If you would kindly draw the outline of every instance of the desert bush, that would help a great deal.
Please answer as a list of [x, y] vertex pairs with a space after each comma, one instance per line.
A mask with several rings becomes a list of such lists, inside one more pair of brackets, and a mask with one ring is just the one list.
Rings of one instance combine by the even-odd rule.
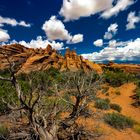
[[118, 113], [113, 113], [115, 112], [111, 113], [105, 114], [104, 119], [104, 121], [113, 127], [117, 129], [119, 129], [132, 128], [135, 123], [135, 121], [130, 118]]
[[135, 94], [132, 96], [131, 97], [135, 100], [133, 104], [132, 105], [136, 106], [134, 107], [139, 107], [140, 105], [140, 87], [138, 85], [137, 88], [135, 90]]
[[7, 139], [8, 135], [9, 135], [9, 131], [7, 127], [1, 124], [0, 125], [0, 139], [3, 140]]
[[105, 99], [97, 98], [95, 102], [95, 108], [106, 110], [110, 109], [110, 107], [109, 103], [110, 103], [109, 99]]
[[[37, 88], [36, 85], [38, 85], [38, 88], [44, 91], [47, 91], [48, 93], [48, 87], [52, 87], [54, 84], [55, 83], [60, 82], [62, 79], [62, 75], [58, 70], [54, 68], [50, 68], [49, 70], [43, 71], [37, 71], [27, 74], [21, 74], [17, 77], [19, 82], [21, 86], [21, 88], [25, 94], [26, 93], [31, 92], [32, 89]], [[29, 84], [32, 83], [32, 85]], [[52, 92], [50, 91], [49, 91], [50, 93]]]
[[116, 68], [112, 69], [105, 69], [104, 72], [104, 78], [105, 82], [109, 83], [110, 85], [114, 87], [118, 87], [125, 83], [136, 81], [134, 80], [136, 79], [134, 74], [127, 73], [119, 69], [114, 69]]
[[9, 69], [3, 69], [5, 70], [0, 70], [0, 75], [5, 77], [9, 77], [10, 75], [10, 73]]
[[0, 114], [3, 113], [1, 114], [9, 112], [10, 110], [5, 102], [7, 102], [11, 104], [13, 104], [18, 101], [17, 100], [16, 92], [14, 88], [10, 82], [5, 82], [0, 80]]
[[116, 104], [110, 104], [110, 108], [119, 112], [121, 112], [122, 109], [120, 105]]

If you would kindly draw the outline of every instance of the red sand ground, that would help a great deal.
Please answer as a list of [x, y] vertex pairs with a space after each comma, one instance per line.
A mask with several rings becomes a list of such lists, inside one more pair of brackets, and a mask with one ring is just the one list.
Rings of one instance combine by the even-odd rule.
[[[139, 124], [140, 122], [140, 108], [136, 108], [131, 105], [133, 102], [133, 101], [129, 96], [133, 95], [135, 93], [133, 93], [136, 87], [133, 83], [128, 83], [130, 84], [125, 84], [123, 85], [119, 88], [117, 89], [119, 90], [121, 94], [119, 95], [117, 95], [114, 93], [114, 89], [112, 88], [109, 89], [109, 94], [108, 98], [110, 99], [111, 103], [115, 103], [120, 105], [122, 107], [122, 111], [121, 113], [132, 118], [138, 122]], [[102, 123], [100, 126], [105, 130], [106, 134], [100, 137], [98, 140], [140, 140], [140, 134], [138, 134], [131, 129], [127, 129], [122, 131], [119, 131], [107, 125]], [[105, 96], [102, 94], [103, 95], [99, 95], [103, 98], [107, 98], [107, 96]]]

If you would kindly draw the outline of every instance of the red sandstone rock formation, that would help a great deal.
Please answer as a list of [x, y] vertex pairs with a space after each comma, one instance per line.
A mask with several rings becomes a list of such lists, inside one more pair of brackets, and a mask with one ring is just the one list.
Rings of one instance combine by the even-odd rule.
[[24, 73], [28, 73], [32, 71], [46, 70], [50, 68], [51, 67], [53, 67], [60, 70], [61, 71], [65, 71], [67, 70], [72, 71], [76, 71], [82, 69], [86, 72], [93, 70], [97, 71], [97, 73], [102, 73], [102, 69], [99, 65], [84, 59], [83, 58], [82, 56], [78, 56], [74, 50], [72, 51], [69, 49], [66, 50], [65, 56], [60, 55], [56, 50], [52, 49], [53, 48], [49, 45], [45, 48], [47, 49], [37, 49], [27, 48], [21, 45], [17, 44], [13, 44], [11, 45], [7, 45], [0, 47], [0, 69], [4, 69], [9, 67], [9, 63], [8, 63], [6, 58], [7, 56], [11, 63], [13, 63], [13, 61], [16, 65], [20, 65], [20, 68], [18, 72], [19, 73], [23, 72]]

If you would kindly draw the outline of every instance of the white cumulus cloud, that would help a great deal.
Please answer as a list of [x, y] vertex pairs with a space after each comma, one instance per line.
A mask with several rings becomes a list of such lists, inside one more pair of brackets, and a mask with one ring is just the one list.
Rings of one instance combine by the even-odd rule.
[[11, 42], [11, 44], [16, 43], [18, 43], [26, 47], [31, 48], [41, 48], [45, 49], [49, 43], [51, 45], [53, 49], [58, 50], [64, 50], [65, 48], [64, 49], [64, 44], [62, 42], [58, 42], [54, 41], [43, 40], [41, 36], [38, 36], [36, 40], [31, 40], [30, 42], [22, 41], [18, 41], [20, 42], [15, 41], [15, 40]]
[[101, 39], [99, 39], [95, 41], [94, 40], [93, 44], [98, 47], [104, 46], [103, 45], [103, 40]]
[[81, 17], [85, 17], [93, 15], [100, 12], [108, 9], [112, 7], [112, 4], [113, 0], [63, 0], [63, 4], [60, 11], [60, 15], [64, 17], [65, 19], [65, 21], [74, 20], [79, 19]]
[[109, 43], [109, 47], [116, 47], [117, 45], [117, 41], [115, 40], [110, 40]]
[[61, 21], [56, 18], [56, 16], [52, 16], [49, 20], [44, 23], [42, 28], [45, 32], [47, 36], [50, 40], [58, 40], [56, 39], [63, 40], [70, 40], [71, 37], [67, 30], [66, 30], [64, 25]]
[[78, 42], [83, 42], [83, 35], [81, 34], [77, 34], [73, 36], [70, 42], [73, 44], [80, 43]]
[[109, 39], [113, 38], [114, 34], [115, 36], [118, 30], [118, 24], [117, 23], [113, 23], [115, 24], [111, 24], [108, 28], [106, 33], [105, 31], [104, 39]]
[[4, 30], [0, 29], [0, 42], [7, 42], [10, 38], [10, 37], [6, 30]]
[[80, 18], [81, 17], [87, 17], [98, 13], [101, 14], [101, 17], [106, 18], [106, 19], [118, 14], [120, 12], [125, 10], [130, 6], [135, 3], [135, 0], [63, 0], [63, 3], [59, 13], [61, 13], [59, 14], [65, 18], [65, 21], [76, 20]]
[[105, 18], [106, 19], [107, 19], [113, 16], [118, 14], [118, 13], [127, 9], [130, 5], [134, 4], [134, 0], [117, 0], [117, 1], [116, 5], [109, 9], [105, 11], [101, 14], [101, 17]]
[[122, 46], [120, 47], [127, 46], [127, 44], [131, 42], [130, 40], [128, 41], [123, 41], [117, 42], [117, 40], [110, 40], [108, 44], [109, 47], [118, 47]]
[[4, 26], [5, 24], [13, 26], [18, 26], [16, 25], [26, 27], [31, 27], [31, 24], [27, 23], [25, 21], [21, 21], [19, 22], [15, 20], [17, 19], [9, 18], [5, 17], [7, 18], [0, 16], [0, 26]]
[[135, 14], [137, 13], [133, 12], [130, 12], [128, 15], [127, 20], [128, 24], [126, 26], [126, 30], [135, 29], [136, 27], [136, 25], [135, 24], [140, 22], [140, 13], [137, 17]]
[[116, 41], [113, 43], [110, 42], [110, 46], [112, 44], [118, 44], [114, 46], [116, 47], [107, 47], [103, 49], [99, 52], [95, 52], [88, 54], [82, 54], [83, 57], [92, 61], [100, 62], [113, 60], [126, 61], [137, 61], [135, 60], [139, 61], [140, 59], [140, 38], [137, 38], [137, 39], [124, 42], [116, 42]]
[[71, 35], [65, 27], [65, 26], [62, 21], [59, 20], [55, 17], [57, 16], [52, 16], [50, 19], [43, 24], [42, 28], [45, 32], [47, 37], [48, 37], [49, 40], [56, 40], [67, 41], [67, 43], [78, 43], [83, 41], [83, 35], [81, 34], [77, 34], [73, 36]]

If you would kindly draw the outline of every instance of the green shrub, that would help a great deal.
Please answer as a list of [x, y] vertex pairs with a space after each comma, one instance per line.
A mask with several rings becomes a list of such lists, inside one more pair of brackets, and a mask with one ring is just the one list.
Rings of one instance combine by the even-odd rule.
[[119, 112], [121, 112], [122, 109], [120, 105], [116, 104], [110, 104], [110, 108]]
[[6, 140], [7, 136], [8, 138], [9, 132], [8, 128], [1, 124], [0, 125], [0, 139], [5, 138]]
[[97, 98], [95, 102], [95, 108], [106, 110], [110, 109], [110, 107], [109, 103], [110, 103], [109, 99], [103, 99]]
[[[6, 103], [5, 102], [8, 102], [10, 104], [12, 104], [14, 101], [14, 104], [17, 100], [16, 92], [14, 88], [10, 82], [2, 81], [0, 79], [0, 115], [2, 112], [2, 114], [7, 112], [8, 110], [9, 112], [9, 108], [8, 108]], [[3, 100], [5, 101], [4, 103]]]
[[135, 123], [135, 121], [130, 118], [118, 113], [107, 113], [109, 114], [105, 114], [104, 119], [104, 121], [113, 127], [117, 129], [119, 129], [132, 128]]
[[[21, 87], [22, 92], [28, 96], [30, 92], [31, 92], [38, 87], [38, 89], [42, 89], [41, 90], [46, 92], [47, 93], [52, 94], [54, 93], [50, 92], [49, 86], [50, 87], [55, 83], [53, 82], [58, 82], [62, 79], [61, 74], [59, 71], [53, 68], [48, 69], [50, 70], [44, 71], [40, 71], [34, 72], [27, 74], [21, 74], [17, 76], [18, 81]], [[14, 87], [11, 82], [7, 82], [7, 81], [0, 80], [0, 114], [7, 113], [8, 110], [9, 112], [9, 109], [6, 104], [6, 103], [3, 102], [2, 98], [7, 102], [12, 105], [14, 103], [18, 103], [18, 99], [16, 91]], [[4, 77], [10, 77], [10, 72], [8, 70], [2, 71], [0, 69], [0, 75]], [[49, 93], [48, 91], [49, 89]]]
[[136, 79], [135, 75], [133, 74], [128, 73], [123, 71], [123, 70], [113, 68], [111, 69], [107, 68], [105, 69], [104, 70], [104, 78], [105, 82], [109, 83], [110, 85], [114, 87], [118, 87], [125, 83], [132, 82], [134, 82]]
[[6, 70], [0, 70], [0, 75], [6, 77], [10, 77], [10, 73], [9, 69], [4, 69]]
[[140, 87], [138, 87], [135, 89], [135, 93], [132, 97], [133, 100], [134, 98], [134, 103], [132, 103], [133, 106], [138, 107], [140, 106]]

